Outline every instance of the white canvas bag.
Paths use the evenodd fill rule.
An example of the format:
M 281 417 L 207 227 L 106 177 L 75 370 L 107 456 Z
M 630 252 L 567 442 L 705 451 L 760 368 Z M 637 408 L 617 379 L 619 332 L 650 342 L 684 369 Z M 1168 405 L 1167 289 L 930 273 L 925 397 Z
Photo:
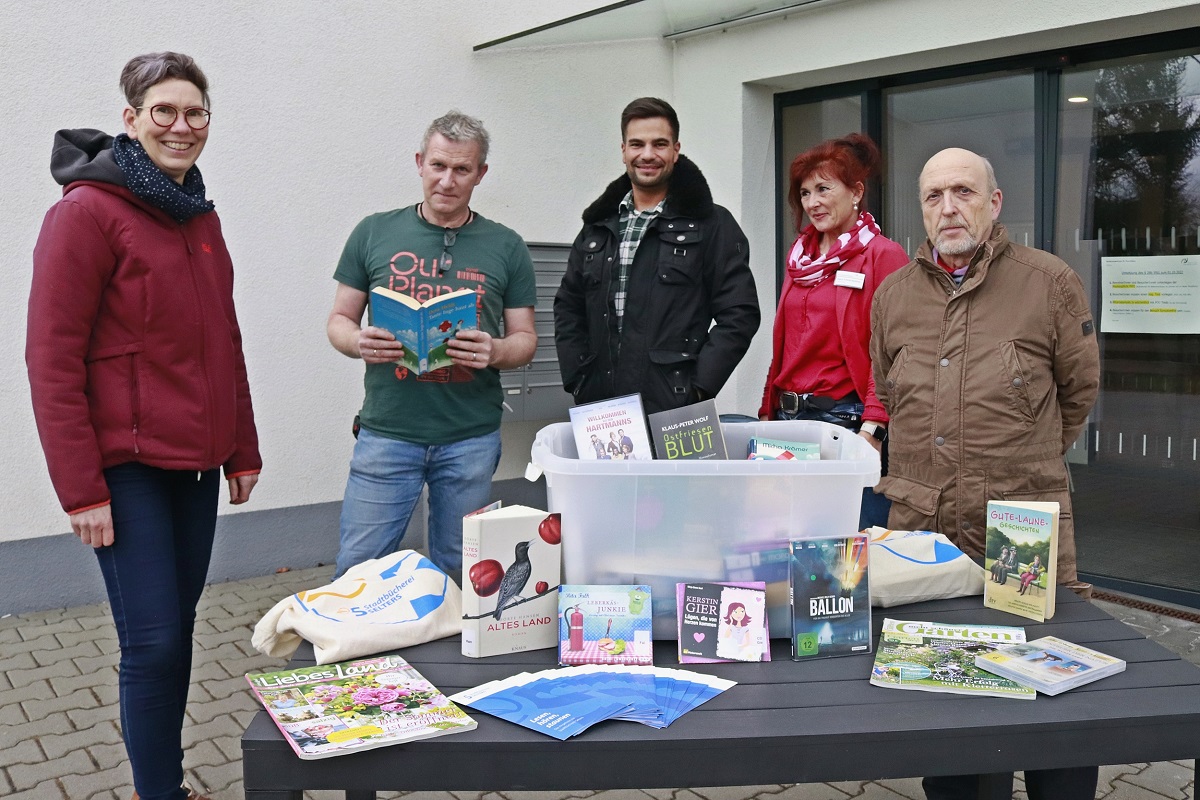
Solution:
M 461 632 L 461 589 L 426 557 L 412 550 L 403 550 L 388 556 L 360 563 L 328 585 L 297 593 L 277 603 L 256 625 L 251 644 L 262 653 L 277 657 L 290 656 L 303 638 L 313 643 L 317 663 L 322 665 L 410 646 Z
M 869 559 L 869 577 L 872 606 L 887 607 L 926 600 L 983 594 L 985 571 L 958 548 L 944 534 L 927 531 L 894 531 L 876 526 L 866 530 L 870 538 Z

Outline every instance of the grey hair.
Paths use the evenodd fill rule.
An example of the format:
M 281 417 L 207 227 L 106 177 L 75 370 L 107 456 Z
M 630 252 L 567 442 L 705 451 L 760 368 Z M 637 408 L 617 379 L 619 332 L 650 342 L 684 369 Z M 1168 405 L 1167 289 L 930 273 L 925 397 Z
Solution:
M 129 105 L 134 108 L 139 108 L 143 103 L 146 94 L 150 88 L 167 79 L 178 79 L 190 82 L 200 90 L 205 108 L 209 107 L 208 81 L 202 70 L 191 57 L 180 53 L 167 51 L 136 56 L 128 61 L 121 72 L 120 84 Z
M 998 185 L 994 169 L 989 159 L 985 157 L 980 156 L 985 168 L 987 195 L 990 198 L 998 189 Z
M 479 166 L 486 164 L 490 141 L 489 135 L 478 118 L 472 117 L 456 110 L 451 110 L 446 114 L 434 120 L 424 134 L 421 149 L 422 157 L 427 150 L 431 137 L 436 133 L 453 142 L 475 142 L 479 149 Z

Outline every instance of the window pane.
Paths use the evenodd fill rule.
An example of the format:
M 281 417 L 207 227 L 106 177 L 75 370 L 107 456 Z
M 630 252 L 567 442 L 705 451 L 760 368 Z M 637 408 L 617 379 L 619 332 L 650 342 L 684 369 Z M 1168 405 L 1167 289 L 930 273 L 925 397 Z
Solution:
M 782 110 L 781 136 L 782 154 L 778 187 L 780 207 L 783 211 L 783 221 L 780 227 L 777 251 L 777 275 L 782 275 L 782 264 L 797 234 L 792 221 L 792 213 L 788 204 L 789 180 L 789 168 L 796 155 L 825 140 L 840 137 L 852 132 L 861 131 L 862 103 L 860 94 L 847 97 L 787 107 Z
M 1166 317 L 1184 331 L 1200 319 L 1180 311 L 1190 302 L 1195 315 L 1200 315 L 1200 264 L 1197 226 L 1200 222 L 1200 62 L 1194 52 L 1087 65 L 1063 72 L 1061 93 L 1056 250 L 1085 279 L 1098 323 L 1102 362 L 1101 390 L 1089 434 L 1072 449 L 1079 570 L 1088 573 L 1200 592 L 1200 570 L 1194 554 L 1200 541 L 1200 397 L 1200 334 L 1163 332 Z M 1123 259 L 1131 279 L 1122 281 L 1130 293 L 1121 305 L 1135 310 L 1116 319 L 1108 313 L 1119 305 L 1105 301 L 1106 285 L 1117 282 L 1104 273 L 1103 258 Z M 1148 286 L 1148 280 L 1167 281 L 1175 286 Z
M 1000 221 L 1005 224 L 1013 242 L 1032 245 L 1034 241 L 1034 74 L 1024 74 L 923 84 L 919 87 L 885 91 L 885 136 L 887 171 L 884 196 L 886 226 L 883 232 L 913 255 L 926 238 L 918 198 L 918 180 L 921 169 L 932 155 L 948 147 L 960 147 L 979 153 L 991 161 L 1004 197 Z

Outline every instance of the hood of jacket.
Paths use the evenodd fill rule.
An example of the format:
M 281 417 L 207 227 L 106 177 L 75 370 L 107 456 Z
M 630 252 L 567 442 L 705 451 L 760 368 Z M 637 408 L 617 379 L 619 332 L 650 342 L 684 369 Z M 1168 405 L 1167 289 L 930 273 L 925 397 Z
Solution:
M 708 183 L 699 169 L 690 159 L 680 153 L 671 176 L 664 212 L 668 216 L 683 216 L 695 218 L 706 218 L 712 214 L 714 205 Z M 600 196 L 583 213 L 582 218 L 585 223 L 594 224 L 618 214 L 620 201 L 631 191 L 632 183 L 627 173 L 611 182 Z
M 51 174 L 56 182 L 65 187 L 77 181 L 91 181 L 126 187 L 126 181 L 123 173 L 116 163 L 112 150 L 113 137 L 101 131 L 93 129 L 63 129 L 55 133 L 51 158 Z

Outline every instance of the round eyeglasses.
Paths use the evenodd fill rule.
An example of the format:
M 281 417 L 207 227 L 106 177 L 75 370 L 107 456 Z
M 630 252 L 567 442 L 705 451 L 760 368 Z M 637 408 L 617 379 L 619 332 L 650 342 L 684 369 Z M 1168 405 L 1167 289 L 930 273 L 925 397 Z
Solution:
M 160 127 L 168 128 L 175 123 L 180 110 L 169 104 L 158 104 L 149 107 L 151 120 Z M 182 110 L 185 122 L 191 130 L 202 130 L 210 124 L 211 112 L 203 107 L 190 107 Z M 137 107 L 138 112 L 146 107 Z

